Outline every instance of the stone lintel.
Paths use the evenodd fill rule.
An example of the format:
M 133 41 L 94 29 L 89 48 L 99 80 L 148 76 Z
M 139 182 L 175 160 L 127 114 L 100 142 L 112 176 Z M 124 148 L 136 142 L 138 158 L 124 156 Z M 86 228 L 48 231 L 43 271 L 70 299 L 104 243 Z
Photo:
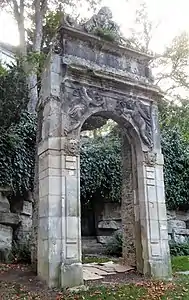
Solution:
M 99 69 L 96 65 L 96 69 L 97 70 L 93 70 L 93 76 L 95 76 L 97 81 L 98 80 L 111 81 L 112 85 L 118 88 L 125 89 L 133 91 L 133 89 L 135 89 L 137 94 L 137 92 L 141 92 L 144 94 L 148 93 L 148 101 L 150 101 L 154 102 L 154 100 L 158 97 L 156 96 L 162 97 L 163 96 L 161 90 L 156 86 L 151 85 L 145 82 L 145 84 L 144 84 L 140 81 L 132 81 L 130 80 L 125 72 L 120 72 L 116 71 L 117 73 L 115 78 L 115 71 L 113 68 L 112 70 L 104 69 L 99 70 Z M 80 59 L 74 58 L 74 64 L 71 60 L 71 56 L 68 58 L 64 58 L 64 62 L 67 66 L 67 76 L 64 81 L 64 82 L 75 77 L 76 74 L 82 78 L 84 76 L 87 80 L 89 67 L 86 66 L 85 61 Z M 95 65 L 94 68 L 95 69 Z

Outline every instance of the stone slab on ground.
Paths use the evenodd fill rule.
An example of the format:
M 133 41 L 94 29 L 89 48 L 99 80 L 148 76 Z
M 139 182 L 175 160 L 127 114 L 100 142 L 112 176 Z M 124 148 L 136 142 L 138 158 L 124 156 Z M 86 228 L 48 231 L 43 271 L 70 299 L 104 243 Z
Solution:
M 177 274 L 188 275 L 189 275 L 189 271 L 179 271 L 181 272 L 176 272 Z
M 87 270 L 92 273 L 94 273 L 100 276 L 104 276 L 109 275 L 107 274 L 109 273 L 104 270 L 99 269 L 98 266 L 94 267 L 95 266 L 86 266 L 84 267 L 86 271 Z
M 134 270 L 134 268 L 130 266 L 121 265 L 117 264 L 114 264 L 113 266 L 117 274 L 118 273 L 124 273 L 129 271 Z
M 115 275 L 116 273 L 114 269 L 112 268 L 107 267 L 100 265 L 96 266 L 94 266 L 101 270 L 107 272 L 107 275 Z
M 92 273 L 88 270 L 84 268 L 83 269 L 83 280 L 87 281 L 92 280 L 96 280 L 103 279 L 103 277 L 95 274 L 96 273 Z
M 134 270 L 134 268 L 130 266 L 128 266 L 117 264 L 111 261 L 104 263 L 93 263 L 83 264 L 83 278 L 85 281 L 90 280 L 96 280 L 104 278 L 106 276 L 119 274 L 117 273 L 125 273 L 129 271 Z

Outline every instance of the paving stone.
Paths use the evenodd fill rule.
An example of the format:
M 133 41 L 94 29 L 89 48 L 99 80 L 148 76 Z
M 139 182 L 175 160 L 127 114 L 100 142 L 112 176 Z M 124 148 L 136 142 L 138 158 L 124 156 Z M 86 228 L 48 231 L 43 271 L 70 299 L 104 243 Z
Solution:
M 84 268 L 83 269 L 83 280 L 87 281 L 92 280 L 96 280 L 103 279 L 103 277 L 95 274 L 96 273 L 92 273 L 88 270 Z
M 93 266 L 89 267 L 85 267 L 85 270 L 87 270 L 92 273 L 94 273 L 98 275 L 103 276 L 109 275 L 108 272 L 105 271 L 98 268 L 98 266 L 95 267 Z
M 119 273 L 124 273 L 129 271 L 134 270 L 134 268 L 130 266 L 126 266 L 117 264 L 114 264 L 113 266 L 116 272 Z

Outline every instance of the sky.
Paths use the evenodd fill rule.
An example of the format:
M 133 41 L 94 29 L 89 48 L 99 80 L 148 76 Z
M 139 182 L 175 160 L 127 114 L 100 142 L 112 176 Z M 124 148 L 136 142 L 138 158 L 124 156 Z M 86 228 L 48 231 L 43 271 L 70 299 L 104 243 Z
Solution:
M 146 0 L 148 6 L 150 18 L 152 19 L 154 23 L 160 23 L 159 27 L 154 33 L 154 38 L 152 44 L 152 49 L 156 52 L 161 52 L 165 46 L 169 44 L 174 36 L 185 30 L 189 30 L 189 19 L 188 15 L 189 7 L 189 0 Z M 115 21 L 120 25 L 123 33 L 127 37 L 129 30 L 132 26 L 134 18 L 134 14 L 137 4 L 141 0 L 102 0 L 102 6 L 109 6 L 112 10 Z M 0 41 L 11 44 L 16 45 L 18 44 L 18 36 L 16 23 L 14 21 L 11 16 L 4 12 L 0 12 Z

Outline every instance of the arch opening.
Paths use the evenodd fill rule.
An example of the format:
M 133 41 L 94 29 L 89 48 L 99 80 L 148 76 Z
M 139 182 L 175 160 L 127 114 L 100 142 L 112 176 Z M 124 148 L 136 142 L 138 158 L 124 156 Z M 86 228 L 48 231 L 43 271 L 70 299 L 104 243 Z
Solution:
M 140 210 L 139 206 L 138 177 L 137 166 L 141 155 L 136 155 L 141 153 L 136 148 L 140 142 L 139 138 L 137 133 L 131 130 L 132 126 L 128 121 L 112 112 L 107 112 L 103 111 L 90 116 L 84 121 L 80 130 L 80 140 L 93 146 L 98 136 L 98 144 L 101 143 L 102 147 L 106 144 L 104 151 L 107 149 L 108 156 L 108 142 L 118 141 L 119 145 L 115 150 L 120 151 L 116 156 L 120 155 L 120 180 L 121 180 L 120 193 L 118 202 L 114 202 L 111 198 L 107 199 L 105 194 L 102 196 L 94 192 L 90 202 L 91 205 L 88 211 L 83 203 L 81 192 L 81 230 L 83 250 L 83 255 L 91 254 L 95 256 L 95 252 L 106 254 L 113 237 L 118 234 L 118 240 L 122 236 L 122 251 L 121 256 L 124 263 L 131 266 L 136 267 L 138 272 L 143 273 L 143 260 L 142 251 L 141 228 L 139 218 Z M 92 129 L 89 125 L 91 117 L 93 118 L 93 128 L 95 128 L 95 116 L 98 129 Z M 101 123 L 99 122 L 98 117 L 103 118 L 106 123 L 105 125 L 100 118 Z M 83 182 L 83 176 L 81 176 L 81 190 Z M 111 160 L 109 167 L 107 159 L 107 170 L 111 165 Z M 106 161 L 106 157 L 98 158 Z M 90 246 L 94 247 L 90 254 Z M 86 172 L 80 168 L 83 173 L 87 176 Z M 87 221 L 90 227 L 86 228 Z M 130 134 L 135 134 L 135 138 Z M 82 162 L 82 152 L 80 159 Z M 138 139 L 138 143 L 134 142 Z M 105 246 L 102 249 L 101 245 Z M 139 195 L 143 198 L 142 194 Z M 87 242 L 89 243 L 87 248 Z M 85 129 L 90 128 L 90 130 Z

